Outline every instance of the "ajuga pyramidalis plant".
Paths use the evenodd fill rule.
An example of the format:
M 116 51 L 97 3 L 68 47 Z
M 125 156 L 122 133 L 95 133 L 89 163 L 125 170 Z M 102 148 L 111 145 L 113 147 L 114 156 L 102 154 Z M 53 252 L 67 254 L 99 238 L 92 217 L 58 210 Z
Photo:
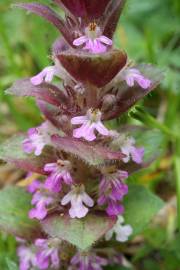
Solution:
M 52 47 L 52 57 L 53 65 L 46 67 L 37 75 L 15 82 L 7 93 L 19 96 L 34 96 L 45 120 L 41 125 L 30 129 L 27 134 L 20 134 L 9 146 L 9 152 L 4 154 L 5 160 L 28 172 L 27 179 L 27 190 L 32 196 L 29 214 L 29 220 L 38 220 L 26 228 L 19 222 L 19 230 L 14 228 L 13 232 L 17 237 L 19 247 L 17 251 L 20 263 L 19 270 L 37 269 L 100 270 L 106 265 L 121 264 L 123 260 L 120 245 L 115 244 L 115 240 L 119 242 L 126 242 L 133 232 L 132 224 L 126 224 L 124 217 L 126 209 L 123 204 L 124 197 L 128 195 L 127 177 L 134 172 L 148 165 L 154 159 L 144 162 L 145 147 L 137 143 L 134 133 L 135 127 L 121 126 L 116 130 L 108 128 L 108 121 L 119 118 L 141 99 L 157 87 L 162 77 L 162 73 L 150 65 L 135 65 L 128 57 L 125 51 L 114 47 L 113 38 L 125 1 L 121 0 L 54 0 L 53 2 L 66 12 L 64 20 L 49 7 L 38 3 L 20 3 L 15 6 L 37 14 L 43 17 L 55 26 L 61 34 Z M 144 132 L 142 127 L 140 132 Z

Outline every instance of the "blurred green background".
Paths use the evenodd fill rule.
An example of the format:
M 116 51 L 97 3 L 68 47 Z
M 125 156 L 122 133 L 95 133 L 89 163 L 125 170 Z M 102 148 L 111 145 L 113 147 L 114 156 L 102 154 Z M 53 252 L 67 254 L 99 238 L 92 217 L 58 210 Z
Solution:
M 121 121 L 127 121 L 132 123 L 143 122 L 148 126 L 160 129 L 166 135 L 166 141 L 164 149 L 164 155 L 148 169 L 135 176 L 133 180 L 152 189 L 166 201 L 166 208 L 143 234 L 124 247 L 124 252 L 128 261 L 124 267 L 117 266 L 107 269 L 118 270 L 128 269 L 147 270 L 180 270 L 180 237 L 178 233 L 178 225 L 180 229 L 180 218 L 176 218 L 176 193 L 179 207 L 180 205 L 180 85 L 180 0 L 128 0 L 115 37 L 116 46 L 125 49 L 129 57 L 137 62 L 153 63 L 165 72 L 165 77 L 160 87 L 139 104 L 144 111 L 134 111 L 132 119 L 127 113 Z M 42 118 L 33 99 L 17 98 L 3 94 L 5 90 L 17 79 L 34 75 L 51 62 L 50 58 L 52 42 L 59 36 L 55 28 L 40 18 L 34 15 L 27 15 L 27 12 L 11 8 L 10 4 L 21 1 L 0 0 L 0 142 L 18 131 L 23 131 L 41 122 Z M 15 241 L 12 237 L 2 234 L 0 241 L 0 270 L 16 270 Z M 51 0 L 45 0 L 41 3 L 51 4 Z M 4 168 L 2 164 L 0 168 L 0 175 Z

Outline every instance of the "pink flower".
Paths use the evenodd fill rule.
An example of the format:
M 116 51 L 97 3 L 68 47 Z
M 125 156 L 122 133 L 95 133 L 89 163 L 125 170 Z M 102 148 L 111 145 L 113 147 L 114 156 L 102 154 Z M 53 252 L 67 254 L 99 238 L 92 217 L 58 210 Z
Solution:
M 60 265 L 59 250 L 59 248 L 60 240 L 55 238 L 53 239 L 38 239 L 35 241 L 35 245 L 38 249 L 37 256 L 36 254 L 37 261 L 37 265 L 40 270 L 49 269 L 49 267 L 55 269 L 59 269 Z
M 133 87 L 135 84 L 135 82 L 138 83 L 140 87 L 144 89 L 148 89 L 151 85 L 151 80 L 150 80 L 141 74 L 141 73 L 138 69 L 132 68 L 128 68 L 122 71 L 121 75 L 126 82 L 128 86 Z
M 76 268 L 75 269 L 82 270 L 103 270 L 103 268 L 102 267 L 107 265 L 108 263 L 108 261 L 106 259 L 96 255 L 96 254 L 91 252 L 91 253 L 84 255 L 86 254 L 82 254 L 78 253 L 71 259 L 71 265 L 72 267 L 69 267 L 68 270 L 74 269 L 73 267 L 74 266 L 78 267 Z
M 98 110 L 94 110 L 90 109 L 85 116 L 78 116 L 71 119 L 71 123 L 74 125 L 77 125 L 82 124 L 82 126 L 81 127 L 74 130 L 73 132 L 73 136 L 76 138 L 80 138 L 82 137 L 88 141 L 92 141 L 96 139 L 96 135 L 94 134 L 95 130 L 100 133 L 100 134 L 105 136 L 109 136 L 109 132 L 107 128 L 105 127 L 101 121 L 101 112 Z
M 45 68 L 40 72 L 40 73 L 30 79 L 32 84 L 36 86 L 37 85 L 39 85 L 44 82 L 50 83 L 53 79 L 54 76 L 57 75 L 57 71 L 55 66 L 50 66 Z
M 66 205 L 69 203 L 71 203 L 71 207 L 69 211 L 71 218 L 82 218 L 86 216 L 88 212 L 88 208 L 85 206 L 93 207 L 94 203 L 90 196 L 86 193 L 83 185 L 75 187 L 75 185 L 70 192 L 66 195 L 63 198 L 61 202 L 62 205 Z
M 41 182 L 38 180 L 34 180 L 32 183 L 27 186 L 27 191 L 30 193 L 34 193 L 35 192 L 42 187 L 42 182 Z
M 51 205 L 54 201 L 54 198 L 50 196 L 39 191 L 38 191 L 33 195 L 32 202 L 31 200 L 32 205 L 35 205 L 35 208 L 31 209 L 29 213 L 29 217 L 32 219 L 35 218 L 41 220 L 42 220 L 46 217 L 48 212 L 47 207 L 47 206 Z
M 107 209 L 106 210 L 106 211 L 109 217 L 110 216 L 117 216 L 123 213 L 124 212 L 124 208 L 122 204 L 120 204 L 120 202 L 116 200 L 117 201 L 115 201 L 111 199 L 109 199 L 107 203 L 108 205 Z
M 39 73 L 30 79 L 31 83 L 35 86 L 37 86 L 43 83 L 43 82 L 50 83 L 51 83 L 55 75 L 56 76 L 60 78 L 67 84 L 69 84 L 72 80 L 71 76 L 70 75 L 63 67 L 60 62 L 56 59 L 53 60 L 55 60 L 55 64 L 54 66 L 50 66 L 46 67 Z
M 73 180 L 69 171 L 71 169 L 71 165 L 69 161 L 65 160 L 66 161 L 60 160 L 58 160 L 57 163 L 49 163 L 45 165 L 44 170 L 45 172 L 49 172 L 50 174 L 46 180 L 45 184 L 45 188 L 46 188 L 53 192 L 58 192 L 61 190 L 62 186 L 62 182 L 63 182 L 68 185 L 71 185 L 73 182 Z
M 125 171 L 118 170 L 117 172 L 109 174 L 107 172 L 102 178 L 99 187 L 99 194 L 98 205 L 102 205 L 106 204 L 107 206 L 106 211 L 109 216 L 116 216 L 123 213 L 124 209 L 122 205 L 120 203 L 125 195 L 128 193 L 128 187 L 123 181 L 128 177 L 128 173 Z
M 88 27 L 85 28 L 85 35 L 82 36 L 74 40 L 73 45 L 74 45 L 78 47 L 84 45 L 83 49 L 89 51 L 87 52 L 96 53 L 103 53 L 107 51 L 107 47 L 112 45 L 113 44 L 112 40 L 107 37 L 103 35 L 101 35 L 101 32 L 100 27 L 97 26 L 96 23 L 90 23 Z
M 125 163 L 129 162 L 129 161 L 131 157 L 133 161 L 138 164 L 141 164 L 143 160 L 144 153 L 144 149 L 143 147 L 139 148 L 135 147 L 135 139 L 131 137 L 127 137 L 124 141 L 121 147 L 121 149 L 122 153 L 126 155 L 126 157 L 122 159 Z
M 42 151 L 45 146 L 46 145 L 51 144 L 51 135 L 59 133 L 58 132 L 58 130 L 48 121 L 46 121 L 38 127 L 29 129 L 28 133 L 28 137 L 23 141 L 23 148 L 25 152 L 29 154 L 30 153 L 34 152 L 36 156 L 37 156 L 41 155 Z
M 133 230 L 131 226 L 129 225 L 123 225 L 124 221 L 124 219 L 121 215 L 120 217 L 119 215 L 117 223 L 114 226 L 111 230 L 107 232 L 105 238 L 107 239 L 105 240 L 110 240 L 115 232 L 116 238 L 116 240 L 120 242 L 126 242 L 131 234 L 133 233 Z
M 19 258 L 20 261 L 19 270 L 28 270 L 33 269 L 37 266 L 37 262 L 35 254 L 32 248 L 33 247 L 28 247 L 25 245 L 21 245 L 17 250 L 17 254 Z

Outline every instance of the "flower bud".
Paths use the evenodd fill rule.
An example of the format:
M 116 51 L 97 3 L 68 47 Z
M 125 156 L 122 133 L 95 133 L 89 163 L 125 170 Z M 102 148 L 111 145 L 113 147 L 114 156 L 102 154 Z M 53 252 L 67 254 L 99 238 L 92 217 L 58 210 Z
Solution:
M 109 95 L 111 94 L 104 96 L 102 106 L 102 111 L 107 111 L 109 110 L 115 105 L 116 99 L 115 95 Z

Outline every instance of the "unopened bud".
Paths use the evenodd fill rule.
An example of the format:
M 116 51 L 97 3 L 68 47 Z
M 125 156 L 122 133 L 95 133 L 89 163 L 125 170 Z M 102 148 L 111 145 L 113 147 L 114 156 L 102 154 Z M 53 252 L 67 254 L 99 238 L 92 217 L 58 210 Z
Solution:
M 75 85 L 74 90 L 75 90 L 77 94 L 82 95 L 83 95 L 85 91 L 85 87 L 84 89 L 83 84 L 79 83 L 80 84 Z
M 114 105 L 116 103 L 116 99 L 115 95 L 109 95 L 111 94 L 104 96 L 102 106 L 102 111 L 106 111 L 111 109 Z

